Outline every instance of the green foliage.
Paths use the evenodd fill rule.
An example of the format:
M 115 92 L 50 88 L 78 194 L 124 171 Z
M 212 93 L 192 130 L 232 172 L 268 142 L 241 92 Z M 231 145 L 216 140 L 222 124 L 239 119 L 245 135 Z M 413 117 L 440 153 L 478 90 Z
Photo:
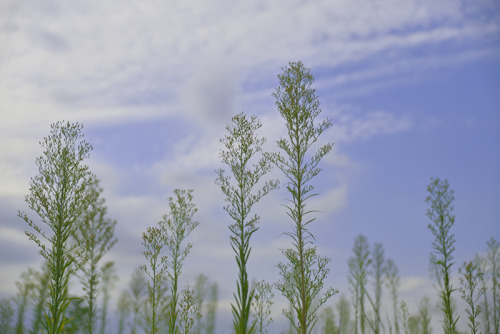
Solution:
M 117 302 L 117 309 L 119 317 L 118 330 L 118 334 L 123 334 L 125 328 L 126 322 L 131 310 L 131 297 L 129 292 L 125 290 L 120 295 Z
M 197 210 L 192 195 L 193 190 L 184 190 L 174 189 L 174 197 L 169 197 L 169 202 L 170 214 L 165 214 L 159 224 L 161 231 L 165 236 L 165 243 L 170 254 L 166 259 L 166 270 L 169 281 L 170 295 L 170 312 L 168 320 L 169 333 L 174 334 L 179 330 L 178 316 L 180 311 L 179 308 L 179 299 L 180 295 L 179 288 L 179 279 L 181 274 L 184 261 L 192 247 L 191 242 L 184 245 L 184 241 L 189 235 L 200 223 L 192 219 Z M 189 298 L 186 303 L 190 302 Z M 187 294 L 189 290 L 185 290 Z
M 399 271 L 395 263 L 392 259 L 387 259 L 385 268 L 386 272 L 386 287 L 390 290 L 392 299 L 393 309 L 393 325 L 395 330 L 395 334 L 399 334 L 399 320 L 398 297 L 397 293 L 400 283 Z
M 116 274 L 116 270 L 114 266 L 114 262 L 108 261 L 110 262 L 106 262 L 102 268 L 102 283 L 101 287 L 102 299 L 101 313 L 100 330 L 100 334 L 105 334 L 106 330 L 107 318 L 107 308 L 109 303 L 110 295 L 110 291 L 113 286 L 113 282 L 118 278 Z
M 500 298 L 499 294 L 500 284 L 500 244 L 493 236 L 491 239 L 487 241 L 487 253 L 483 256 L 476 255 L 475 262 L 483 274 L 480 278 L 480 288 L 486 293 L 483 293 L 483 300 L 481 304 L 481 313 L 483 314 L 482 329 L 483 334 L 498 333 L 500 317 Z
M 167 240 L 165 233 L 160 227 L 149 227 L 145 233 L 143 233 L 142 244 L 146 249 L 143 254 L 149 264 L 141 267 L 149 278 L 147 282 L 148 292 L 149 313 L 146 318 L 147 325 L 145 327 L 146 332 L 154 334 L 158 332 L 158 317 L 157 313 L 160 302 L 161 302 L 162 284 L 165 279 L 165 273 L 167 270 L 167 260 L 166 256 L 161 256 L 162 248 L 166 246 Z
M 94 176 L 83 162 L 89 156 L 92 146 L 83 140 L 82 125 L 58 122 L 51 125 L 51 134 L 40 143 L 44 150 L 43 155 L 35 160 L 40 174 L 31 179 L 30 192 L 25 198 L 29 208 L 37 213 L 41 222 L 48 227 L 48 231 L 35 223 L 23 212 L 19 212 L 19 216 L 37 233 L 26 232 L 27 236 L 39 246 L 41 255 L 46 259 L 50 274 L 49 291 L 49 300 L 47 304 L 45 330 L 49 333 L 61 333 L 69 320 L 65 316 L 65 311 L 69 306 L 71 299 L 68 292 L 69 279 L 76 269 L 85 259 L 81 259 L 81 250 L 77 243 L 71 243 L 72 238 L 80 227 L 80 218 L 91 204 L 97 200 L 97 194 L 90 189 L 94 181 Z
M 38 334 L 42 325 L 44 319 L 43 315 L 44 311 L 44 306 L 47 295 L 49 291 L 48 286 L 50 275 L 48 267 L 45 262 L 42 266 L 42 272 L 35 271 L 36 281 L 37 283 L 35 289 L 36 289 L 34 298 L 35 304 L 33 312 L 33 319 L 30 334 Z
M 419 316 L 417 315 L 410 315 L 408 319 L 408 332 L 411 334 L 419 334 L 421 330 L 420 325 L 421 327 L 421 322 Z
M 203 329 L 204 325 L 201 320 L 204 320 L 204 316 L 205 311 L 204 307 L 204 303 L 208 293 L 209 292 L 207 288 L 208 282 L 208 277 L 203 274 L 199 274 L 195 279 L 195 286 L 194 288 L 197 298 L 198 307 L 202 316 L 202 317 L 197 320 L 193 328 L 195 333 L 201 333 Z
M 297 332 L 297 331 L 294 326 L 295 326 L 296 320 L 296 314 L 295 316 L 293 305 L 290 303 L 289 309 L 291 312 L 292 321 L 289 321 L 289 328 L 281 332 L 281 334 L 296 334 Z
M 26 309 L 29 305 L 30 301 L 35 297 L 36 291 L 36 283 L 37 275 L 36 271 L 29 267 L 28 270 L 22 273 L 20 279 L 16 284 L 18 292 L 14 300 L 16 305 L 17 311 L 17 318 L 15 328 L 15 333 L 21 334 L 25 332 L 24 326 Z
M 239 271 L 239 275 L 237 283 L 237 292 L 234 296 L 237 305 L 232 304 L 233 322 L 235 332 L 239 334 L 252 333 L 255 324 L 249 324 L 251 304 L 254 296 L 254 291 L 250 289 L 247 271 L 247 262 L 251 252 L 250 241 L 251 236 L 257 231 L 260 218 L 258 215 L 249 216 L 253 206 L 263 197 L 278 186 L 278 181 L 274 180 L 265 182 L 263 186 L 256 191 L 254 189 L 264 175 L 272 169 L 268 160 L 261 158 L 254 164 L 250 165 L 255 156 L 262 151 L 261 146 L 265 143 L 266 139 L 257 137 L 255 133 L 261 126 L 260 121 L 254 116 L 249 117 L 241 113 L 232 118 L 232 124 L 226 127 L 229 134 L 219 141 L 225 146 L 220 153 L 221 160 L 231 171 L 232 177 L 226 174 L 225 170 L 220 168 L 217 172 L 218 176 L 216 182 L 220 187 L 225 196 L 226 205 L 224 209 L 235 222 L 229 226 L 231 233 L 230 239 Z
M 500 289 L 500 243 L 495 238 L 491 237 L 491 238 L 487 243 L 488 252 L 487 253 L 487 261 L 489 268 L 488 272 L 491 280 L 492 300 L 492 327 L 493 333 L 499 334 L 500 320 L 500 295 L 499 297 Z
M 133 320 L 132 318 L 131 334 L 136 334 L 138 326 L 143 324 L 142 318 L 142 314 L 146 300 L 146 283 L 145 285 L 146 277 L 141 266 L 133 272 L 131 279 L 129 283 L 130 297 L 130 309 L 132 314 Z
M 255 332 L 260 334 L 264 334 L 268 333 L 267 327 L 273 320 L 271 316 L 271 309 L 273 302 L 274 293 L 272 291 L 272 285 L 264 281 L 261 281 L 256 284 L 255 289 L 255 293 L 254 298 L 252 301 L 253 316 L 255 325 Z
M 327 266 L 330 260 L 317 254 L 315 247 L 307 247 L 313 242 L 314 238 L 308 228 L 315 218 L 308 218 L 312 211 L 306 211 L 306 201 L 314 195 L 311 181 L 322 170 L 317 167 L 322 158 L 332 149 L 332 144 L 327 144 L 318 149 L 312 156 L 307 155 L 309 150 L 323 132 L 331 126 L 332 122 L 328 119 L 322 121 L 317 125 L 315 121 L 321 112 L 319 101 L 312 86 L 314 79 L 309 69 L 300 62 L 291 62 L 278 77 L 280 85 L 273 94 L 276 99 L 276 105 L 280 114 L 285 121 L 287 129 L 288 137 L 278 140 L 277 145 L 284 154 L 276 153 L 266 155 L 284 174 L 288 181 L 287 190 L 291 196 L 290 205 L 286 206 L 288 215 L 294 224 L 292 232 L 284 233 L 292 239 L 292 248 L 282 251 L 288 261 L 277 265 L 282 279 L 275 287 L 288 299 L 297 315 L 296 322 L 292 319 L 292 309 L 283 311 L 297 331 L 304 334 L 312 331 L 317 320 L 316 312 L 320 306 L 330 298 L 336 291 L 330 287 L 321 297 L 320 294 L 329 270 Z
M 3 298 L 1 299 L 0 300 L 0 333 L 9 333 L 11 328 L 11 322 L 14 315 L 14 310 L 13 310 L 11 301 L 7 298 Z
M 89 312 L 88 307 L 85 302 L 82 298 L 73 297 L 71 303 L 66 310 L 65 316 L 69 319 L 71 319 L 71 321 L 67 323 L 64 327 L 63 333 L 70 334 L 74 334 L 82 332 L 86 325 L 86 316 Z
M 215 334 L 215 322 L 217 306 L 218 292 L 218 287 L 217 283 L 210 283 L 207 276 L 203 274 L 199 274 L 196 278 L 195 290 L 196 292 L 198 307 L 202 315 L 195 323 L 193 331 L 195 333 Z
M 338 333 L 338 329 L 336 325 L 335 324 L 335 316 L 333 308 L 331 306 L 327 306 L 321 311 L 320 316 L 322 324 L 321 329 L 321 333 L 326 334 L 334 334 Z
M 338 333 L 341 334 L 346 334 L 351 333 L 351 327 L 350 306 L 349 301 L 345 295 L 341 295 L 336 304 L 336 308 L 338 316 Z
M 454 209 L 453 205 L 454 197 L 454 191 L 449 188 L 449 184 L 447 180 L 441 181 L 439 178 L 435 179 L 432 178 L 427 190 L 429 194 L 425 201 L 429 206 L 426 214 L 432 222 L 428 227 L 435 238 L 432 244 L 433 252 L 431 255 L 431 265 L 434 266 L 435 273 L 441 290 L 439 294 L 441 299 L 441 309 L 444 315 L 443 329 L 445 334 L 453 334 L 457 332 L 456 325 L 458 318 L 455 314 L 455 307 L 453 303 L 452 296 L 454 289 L 451 282 L 451 269 L 454 263 L 453 253 L 455 249 L 454 245 L 455 241 L 454 235 L 451 231 L 455 221 Z
M 423 334 L 431 334 L 432 330 L 431 329 L 431 310 L 430 301 L 428 297 L 423 297 L 418 305 L 418 309 L 419 311 L 418 315 L 420 322 L 420 333 Z
M 367 316 L 365 308 L 366 286 L 368 282 L 368 272 L 372 262 L 372 259 L 370 255 L 370 250 L 367 238 L 360 234 L 354 241 L 353 251 L 354 255 L 348 259 L 349 275 L 348 280 L 351 287 L 351 291 L 353 292 L 353 303 L 355 315 L 355 334 L 359 331 L 363 334 L 365 333 L 365 323 Z
M 404 334 L 409 334 L 410 330 L 409 318 L 410 318 L 409 310 L 407 305 L 404 301 L 400 301 L 400 319 L 401 327 L 402 329 Z
M 231 244 L 239 270 L 237 289 L 232 307 L 234 328 L 236 333 L 268 333 L 274 296 L 271 285 L 263 281 L 250 288 L 248 280 L 247 263 L 251 252 L 250 238 L 258 229 L 260 217 L 251 213 L 252 206 L 279 185 L 277 179 L 259 184 L 273 163 L 285 174 L 290 200 L 286 208 L 293 230 L 284 234 L 291 238 L 293 247 L 281 251 L 287 260 L 277 265 L 281 278 L 276 287 L 291 305 L 283 312 L 290 322 L 289 333 L 365 333 L 367 323 L 375 334 L 382 332 L 413 334 L 431 334 L 431 309 L 429 299 L 425 297 L 418 304 L 418 313 L 410 314 L 406 302 L 398 302 L 399 274 L 394 261 L 385 259 L 383 245 L 377 243 L 370 249 L 367 238 L 361 235 L 356 238 L 353 249 L 354 255 L 349 258 L 349 282 L 353 295 L 354 325 L 351 319 L 349 302 L 343 295 L 335 306 L 320 308 L 336 291 L 330 288 L 323 292 L 330 259 L 318 255 L 309 226 L 313 210 L 306 209 L 307 200 L 314 196 L 312 180 L 320 171 L 319 162 L 333 147 L 328 143 L 312 154 L 307 152 L 323 132 L 332 125 L 328 119 L 317 125 L 314 120 L 320 115 L 319 103 L 311 86 L 314 80 L 308 69 L 299 62 L 290 64 L 279 77 L 280 85 L 274 94 L 279 112 L 286 122 L 289 137 L 278 141 L 280 153 L 266 154 L 259 158 L 265 139 L 254 134 L 262 126 L 256 117 L 237 114 L 227 128 L 228 134 L 220 141 L 225 145 L 220 155 L 230 174 L 219 168 L 217 182 L 226 197 L 225 210 L 235 222 L 229 226 Z M 34 319 L 29 333 L 59 333 L 96 333 L 99 321 L 101 334 L 107 332 L 106 317 L 111 288 L 116 278 L 112 261 L 100 266 L 101 261 L 115 243 L 114 230 L 116 222 L 106 218 L 107 211 L 97 179 L 83 163 L 93 148 L 82 139 L 81 125 L 60 122 L 52 125 L 51 134 L 42 141 L 43 155 L 36 160 L 39 175 L 31 179 L 30 192 L 25 198 L 29 208 L 39 214 L 35 224 L 24 211 L 18 214 L 34 231 L 25 234 L 38 245 L 45 260 L 42 273 L 29 268 L 16 283 L 18 292 L 14 299 L 17 322 L 12 326 L 14 312 L 10 299 L 0 299 L 0 333 L 25 333 L 26 318 Z M 150 333 L 158 333 L 164 329 L 172 333 L 201 333 L 214 334 L 218 287 L 201 274 L 197 279 L 195 289 L 187 287 L 179 292 L 179 282 L 184 262 L 192 246 L 186 239 L 199 223 L 192 220 L 196 210 L 191 190 L 176 190 L 169 200 L 170 212 L 155 226 L 147 229 L 142 239 L 146 264 L 134 272 L 128 291 L 123 292 L 117 303 L 119 318 L 118 333 L 124 333 L 132 314 L 131 333 L 136 334 L 138 325 Z M 451 279 L 455 239 L 452 230 L 454 224 L 453 191 L 446 180 L 431 179 L 426 200 L 428 206 L 427 215 L 432 222 L 427 226 L 435 238 L 432 244 L 431 265 L 440 288 L 439 296 L 444 317 L 443 326 L 445 334 L 458 333 Z M 472 333 L 498 334 L 500 317 L 500 243 L 493 237 L 487 243 L 487 255 L 465 263 L 459 269 L 460 293 L 467 304 L 468 326 Z M 381 320 L 382 283 L 390 290 L 393 307 L 393 321 L 387 316 L 387 328 Z M 85 298 L 72 297 L 68 292 L 70 279 L 79 271 Z M 367 290 L 368 277 L 373 278 L 373 300 Z M 367 311 L 365 300 L 370 302 L 372 310 Z M 486 321 L 478 322 L 482 312 Z
M 85 294 L 83 298 L 87 304 L 88 310 L 85 323 L 85 333 L 92 334 L 96 332 L 98 311 L 97 304 L 97 300 L 104 271 L 104 266 L 99 266 L 100 262 L 117 241 L 114 235 L 116 221 L 107 218 L 107 208 L 105 205 L 105 200 L 102 196 L 103 189 L 99 185 L 99 181 L 95 178 L 89 189 L 95 194 L 96 200 L 91 203 L 80 218 L 80 227 L 75 234 L 75 238 L 79 244 L 83 246 L 82 253 L 84 257 L 87 261 L 80 267 L 80 281 L 83 287 Z
M 477 265 L 479 269 L 484 274 L 480 278 L 480 289 L 484 291 L 483 296 L 483 300 L 481 304 L 480 304 L 483 321 L 481 322 L 482 334 L 490 334 L 491 332 L 490 311 L 488 299 L 488 274 L 487 269 L 488 271 L 487 258 L 483 257 L 476 254 L 474 261 Z
M 332 289 L 328 289 L 319 299 L 315 299 L 323 289 L 323 283 L 329 271 L 327 267 L 329 259 L 316 255 L 316 248 L 306 248 L 302 256 L 302 260 L 298 257 L 298 253 L 289 249 L 283 252 L 289 263 L 279 263 L 277 266 L 283 279 L 276 284 L 277 289 L 292 303 L 293 310 L 284 310 L 283 313 L 292 323 L 294 329 L 300 332 L 310 333 L 317 320 L 317 316 L 316 312 L 320 306 L 326 302 L 336 291 Z M 300 290 L 292 290 L 291 288 L 298 285 L 298 282 L 303 282 L 306 296 L 304 299 L 304 305 Z M 299 270 L 301 261 L 303 264 L 303 272 Z M 302 317 L 305 313 L 306 317 Z
M 375 299 L 373 304 L 374 318 L 374 329 L 375 334 L 379 334 L 382 326 L 380 311 L 381 311 L 382 285 L 384 279 L 385 273 L 385 261 L 383 245 L 379 243 L 375 243 L 373 248 L 372 255 L 372 271 L 374 278 L 374 288 L 375 292 L 374 295 Z
M 415 314 L 410 314 L 407 304 L 403 301 L 400 302 L 399 307 L 400 309 L 398 313 L 399 321 L 402 331 L 406 334 L 431 334 L 431 329 L 430 302 L 427 297 L 423 297 L 417 305 L 418 307 L 418 312 Z M 392 330 L 389 332 L 392 333 Z
M 460 286 L 460 291 L 462 295 L 462 299 L 467 303 L 468 307 L 466 311 L 468 315 L 468 326 L 470 329 L 472 334 L 478 333 L 479 329 L 479 324 L 478 317 L 481 311 L 481 309 L 478 303 L 481 296 L 485 291 L 479 287 L 481 281 L 483 276 L 483 272 L 480 269 L 477 263 L 470 261 L 464 263 L 459 269 L 459 274 L 462 276 L 459 278 Z
M 178 311 L 178 320 L 175 329 L 175 333 L 184 334 L 189 334 L 191 331 L 195 323 L 201 316 L 199 305 L 196 292 L 188 286 L 182 290 L 180 297 Z
M 207 306 L 206 320 L 206 324 L 205 333 L 208 334 L 215 334 L 216 316 L 217 305 L 218 295 L 218 287 L 217 283 L 213 283 L 210 290 L 210 298 L 209 302 Z

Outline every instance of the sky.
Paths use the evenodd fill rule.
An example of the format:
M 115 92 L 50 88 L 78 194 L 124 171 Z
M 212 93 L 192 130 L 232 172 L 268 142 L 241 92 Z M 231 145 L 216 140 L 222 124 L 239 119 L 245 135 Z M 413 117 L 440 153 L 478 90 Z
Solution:
M 35 245 L 23 233 L 30 228 L 17 215 L 18 209 L 36 218 L 24 201 L 31 177 L 37 175 L 35 160 L 42 152 L 39 141 L 50 133 L 50 124 L 62 120 L 83 123 L 85 139 L 94 146 L 87 163 L 101 181 L 110 217 L 117 220 L 116 235 L 119 240 L 107 257 L 115 262 L 120 279 L 116 282 L 115 295 L 125 288 L 134 269 L 143 263 L 141 236 L 148 226 L 155 225 L 168 210 L 167 199 L 176 188 L 193 189 L 200 225 L 189 237 L 193 247 L 186 261 L 182 282 L 191 282 L 201 272 L 220 285 L 218 332 L 230 333 L 230 304 L 235 287 L 237 269 L 229 242 L 229 218 L 222 209 L 225 200 L 214 182 L 216 169 L 222 167 L 218 154 L 221 139 L 232 116 L 242 111 L 259 117 L 263 125 L 258 134 L 267 138 L 266 151 L 276 151 L 276 141 L 287 133 L 271 95 L 278 85 L 277 76 L 289 62 L 301 60 L 312 72 L 323 116 L 331 119 L 334 125 L 321 136 L 320 143 L 334 142 L 333 151 L 320 163 L 323 170 L 313 182 L 318 195 L 310 201 L 310 208 L 318 210 L 312 229 L 320 255 L 331 257 L 328 284 L 349 297 L 347 262 L 356 236 L 363 233 L 371 243 L 383 243 L 386 256 L 395 260 L 401 275 L 401 294 L 412 310 L 423 294 L 435 299 L 436 290 L 427 270 L 433 237 L 427 227 L 426 189 L 431 177 L 446 178 L 455 192 L 456 266 L 485 251 L 488 238 L 500 238 L 500 18 L 499 1 L 417 0 L 215 1 L 96 0 L 56 1 L 3 0 L 0 4 L 0 272 L 0 296 L 11 296 L 20 273 L 30 266 L 38 268 L 42 260 Z M 260 228 L 251 241 L 250 279 L 278 281 L 277 262 L 284 260 L 279 250 L 289 247 L 291 241 L 281 234 L 290 229 L 283 205 L 289 197 L 284 187 L 270 194 L 254 208 L 261 217 Z M 275 291 L 275 331 L 285 326 L 279 309 L 287 302 Z M 283 179 L 276 170 L 271 175 Z

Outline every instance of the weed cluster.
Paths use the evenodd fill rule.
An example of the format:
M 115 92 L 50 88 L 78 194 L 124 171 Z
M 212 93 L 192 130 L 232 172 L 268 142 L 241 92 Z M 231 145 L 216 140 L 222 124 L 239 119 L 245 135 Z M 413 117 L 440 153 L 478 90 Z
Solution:
M 268 333 L 275 289 L 285 297 L 289 306 L 282 313 L 289 320 L 289 333 L 394 333 L 431 334 L 431 306 L 428 297 L 423 297 L 418 303 L 418 313 L 411 314 L 407 303 L 399 298 L 400 278 L 396 262 L 386 257 L 383 245 L 379 243 L 370 244 L 367 237 L 360 235 L 354 240 L 353 254 L 348 261 L 351 302 L 343 294 L 334 306 L 326 303 L 339 291 L 326 285 L 330 259 L 320 255 L 310 228 L 315 219 L 309 200 L 316 195 L 312 181 L 320 173 L 319 162 L 334 148 L 332 143 L 313 149 L 322 133 L 333 125 L 329 118 L 318 121 L 321 111 L 311 72 L 300 61 L 290 63 L 278 77 L 280 85 L 273 94 L 278 111 L 286 125 L 287 135 L 277 141 L 277 152 L 262 152 L 265 140 L 256 133 L 262 126 L 258 118 L 241 113 L 234 116 L 221 143 L 220 157 L 223 167 L 216 170 L 216 182 L 225 197 L 224 209 L 229 217 L 230 244 L 234 253 L 238 275 L 232 304 L 233 330 L 237 334 Z M 29 193 L 25 199 L 28 206 L 39 218 L 33 220 L 24 212 L 17 213 L 31 229 L 25 233 L 39 248 L 44 261 L 41 271 L 30 269 L 20 275 L 15 298 L 0 300 L 0 333 L 107 333 L 110 292 L 116 279 L 114 261 L 102 262 L 117 240 L 115 233 L 116 221 L 109 218 L 99 181 L 85 163 L 93 147 L 83 139 L 82 127 L 79 123 L 58 122 L 52 125 L 49 136 L 40 141 L 44 153 L 35 161 L 39 174 L 31 179 Z M 133 272 L 127 290 L 122 291 L 117 301 L 118 333 L 215 333 L 218 286 L 201 273 L 192 285 L 182 283 L 182 269 L 192 247 L 188 237 L 200 224 L 194 219 L 197 211 L 192 190 L 176 189 L 168 200 L 168 211 L 156 225 L 148 227 L 142 236 L 144 263 Z M 456 290 L 452 283 L 455 250 L 453 193 L 447 180 L 433 179 L 428 186 L 427 215 L 431 222 L 428 227 L 433 236 L 431 259 L 432 274 L 438 284 L 443 330 L 446 334 L 458 334 L 457 323 L 459 318 L 453 297 Z M 251 238 L 258 232 L 261 221 L 255 205 L 279 185 L 279 181 L 265 178 L 274 166 L 281 171 L 289 198 L 284 210 L 290 221 L 291 229 L 283 232 L 290 239 L 290 246 L 282 251 L 283 261 L 276 264 L 281 279 L 275 284 L 263 281 L 253 284 L 249 281 L 248 263 L 251 253 Z M 472 333 L 498 334 L 500 319 L 499 279 L 500 271 L 500 243 L 492 237 L 487 243 L 487 255 L 465 263 L 459 269 L 459 291 L 467 306 L 467 325 Z M 78 277 L 84 293 L 80 296 L 70 294 L 69 284 L 72 277 Z M 381 307 L 384 290 L 390 294 L 392 310 L 388 312 Z

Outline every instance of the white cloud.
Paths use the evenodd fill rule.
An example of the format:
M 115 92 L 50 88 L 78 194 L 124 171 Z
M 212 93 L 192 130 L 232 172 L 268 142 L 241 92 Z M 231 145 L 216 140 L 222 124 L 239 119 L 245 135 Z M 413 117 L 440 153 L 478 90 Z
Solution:
M 428 281 L 426 278 L 420 277 L 404 277 L 401 281 L 400 291 L 403 293 L 407 293 L 412 292 L 416 290 L 418 290 L 427 285 L 428 285 Z
M 347 206 L 347 198 L 348 188 L 347 184 L 343 184 L 339 186 L 331 188 L 328 190 L 320 194 L 320 196 L 316 196 L 311 199 L 310 207 L 324 214 L 332 215 L 338 212 L 343 209 Z
M 397 1 L 389 0 L 378 2 L 360 1 L 345 1 L 283 2 L 240 4 L 217 1 L 213 3 L 172 1 L 165 3 L 154 1 L 135 2 L 93 1 L 65 3 L 58 1 L 36 3 L 25 1 L 4 3 L 3 18 L 7 23 L 2 26 L 0 35 L 8 47 L 1 52 L 0 102 L 11 110 L 25 109 L 24 117 L 37 115 L 43 119 L 54 113 L 57 118 L 80 109 L 93 118 L 102 119 L 104 114 L 113 119 L 144 113 L 144 105 L 157 105 L 165 112 L 179 111 L 180 100 L 186 101 L 190 111 L 204 108 L 221 113 L 234 106 L 239 89 L 238 82 L 256 82 L 276 71 L 288 61 L 303 58 L 312 67 L 333 67 L 370 58 L 387 50 L 391 62 L 414 57 L 405 50 L 414 46 L 444 42 L 459 46 L 461 41 L 483 39 L 499 32 L 499 25 L 493 21 L 465 20 L 457 1 Z M 129 106 L 134 103 L 143 106 L 136 109 Z M 159 117 L 153 111 L 146 117 Z M 25 118 L 15 123 L 26 123 L 29 119 Z M 101 113 L 91 113 L 92 109 L 100 109 Z M 453 55 L 462 53 L 458 48 Z
M 334 167 L 338 167 L 356 171 L 355 170 L 359 170 L 359 165 L 355 162 L 346 154 L 341 151 L 339 143 L 335 143 L 333 150 L 333 152 L 324 157 L 324 161 L 330 165 Z
M 119 221 L 117 228 L 123 240 L 116 249 L 133 251 L 140 243 L 140 233 L 159 220 L 167 208 L 166 199 L 173 188 L 195 188 L 195 199 L 199 206 L 200 228 L 193 236 L 195 246 L 185 269 L 189 275 L 212 268 L 225 268 L 233 260 L 227 237 L 227 221 L 221 209 L 222 195 L 213 182 L 218 162 L 219 140 L 231 115 L 242 111 L 260 115 L 263 125 L 261 133 L 269 139 L 266 148 L 274 149 L 276 139 L 284 135 L 284 126 L 274 106 L 271 92 L 281 67 L 300 58 L 316 73 L 318 88 L 339 91 L 339 97 L 365 93 L 383 85 L 389 78 L 393 83 L 408 81 L 407 74 L 447 66 L 457 66 L 464 62 L 500 54 L 494 42 L 500 30 L 498 12 L 493 11 L 490 18 L 481 16 L 481 12 L 494 6 L 494 1 L 482 0 L 473 4 L 451 0 L 387 0 L 249 1 L 245 2 L 215 1 L 101 1 L 49 1 L 8 0 L 0 2 L 0 155 L 1 195 L 19 197 L 27 193 L 28 179 L 36 173 L 33 159 L 40 154 L 39 140 L 47 135 L 50 123 L 62 119 L 84 122 L 103 129 L 116 123 L 182 117 L 190 120 L 183 137 L 173 143 L 173 153 L 134 173 L 108 162 L 107 157 L 100 156 L 90 165 L 102 180 L 111 216 Z M 339 147 L 346 143 L 409 130 L 415 126 L 414 121 L 402 111 L 397 113 L 381 110 L 361 111 L 352 105 L 323 106 L 325 114 L 333 115 L 334 125 L 323 137 L 336 143 L 333 153 L 324 160 L 334 166 L 349 169 L 356 165 Z M 263 223 L 260 231 L 276 237 L 286 225 L 286 216 L 282 213 L 283 192 L 277 191 L 259 205 Z M 347 205 L 348 183 L 342 183 L 337 187 L 321 193 L 310 206 L 328 213 L 337 212 Z M 275 253 L 284 241 L 280 238 L 253 251 L 257 270 L 271 268 Z M 133 268 L 140 257 L 125 252 L 115 254 L 122 275 L 130 274 L 122 267 Z M 0 286 L 11 288 L 22 267 L 10 266 L 2 272 Z M 402 290 L 416 294 L 426 279 L 411 277 L 402 280 Z M 142 193 L 135 190 L 140 181 L 154 183 L 156 193 Z M 1 230 L 1 235 L 16 240 L 27 240 L 20 230 Z M 227 285 L 235 283 L 221 270 L 216 270 L 214 279 Z M 429 52 L 423 55 L 415 51 L 424 46 Z
M 182 98 L 188 115 L 196 121 L 206 127 L 214 125 L 218 125 L 222 121 L 229 120 L 238 109 L 236 100 L 238 96 L 239 84 L 235 73 L 228 64 L 224 64 L 219 61 L 202 59 L 199 64 L 193 65 L 197 68 L 192 74 L 190 78 L 186 80 L 182 93 Z
M 19 278 L 22 272 L 27 271 L 26 263 L 19 264 L 6 266 L 2 266 L 2 275 L 0 275 L 0 298 L 13 296 L 17 288 L 15 283 Z M 30 267 L 38 269 L 40 263 L 31 263 Z
M 7 242 L 17 244 L 17 245 L 32 246 L 33 242 L 29 240 L 26 236 L 22 231 L 6 227 L 0 227 L 0 240 L 4 240 L 1 242 Z
M 347 105 L 343 105 L 335 109 L 333 120 L 334 125 L 331 130 L 330 136 L 335 143 L 351 142 L 357 140 L 366 140 L 377 135 L 381 135 L 392 134 L 408 130 L 413 126 L 412 120 L 403 113 L 400 115 L 385 111 L 374 111 L 361 113 L 355 108 Z

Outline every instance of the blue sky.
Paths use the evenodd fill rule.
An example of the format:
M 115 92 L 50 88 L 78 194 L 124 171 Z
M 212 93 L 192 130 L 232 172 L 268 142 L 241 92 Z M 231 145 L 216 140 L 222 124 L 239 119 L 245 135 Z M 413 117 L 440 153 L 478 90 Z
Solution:
M 25 223 L 15 215 L 18 210 L 28 210 L 23 200 L 28 191 L 29 179 L 36 174 L 34 160 L 42 152 L 37 142 L 49 133 L 51 122 L 66 120 L 83 123 L 86 138 L 95 148 L 88 163 L 104 185 L 110 216 L 118 220 L 116 231 L 119 241 L 108 257 L 115 261 L 121 277 L 116 290 L 121 291 L 134 267 L 142 263 L 141 232 L 161 219 L 167 208 L 167 199 L 175 188 L 194 188 L 200 226 L 191 236 L 194 246 L 185 266 L 185 283 L 201 272 L 220 285 L 220 315 L 227 314 L 237 273 L 228 238 L 228 218 L 222 210 L 223 196 L 214 184 L 220 146 L 218 142 L 232 116 L 241 111 L 259 116 L 263 124 L 260 134 L 268 138 L 266 149 L 275 151 L 275 142 L 285 131 L 271 95 L 278 83 L 276 76 L 289 61 L 301 60 L 312 69 L 324 116 L 333 119 L 334 126 L 324 134 L 322 140 L 335 142 L 334 150 L 322 163 L 323 171 L 315 182 L 319 193 L 310 206 L 321 211 L 313 228 L 321 254 L 332 257 L 329 283 L 347 294 L 347 263 L 355 236 L 362 233 L 372 242 L 383 242 L 387 254 L 399 266 L 403 284 L 401 295 L 410 305 L 424 294 L 435 295 L 427 270 L 432 237 L 427 229 L 424 200 L 430 177 L 447 178 L 456 194 L 456 263 L 460 263 L 485 250 L 485 243 L 492 235 L 499 239 L 500 189 L 500 6 L 498 1 L 419 0 L 279 1 L 213 1 L 209 3 L 198 1 L 6 1 L 0 3 L 0 267 L 0 296 L 9 294 L 23 269 L 41 263 L 35 247 L 24 235 Z M 282 258 L 278 249 L 287 247 L 289 240 L 279 235 L 289 227 L 281 205 L 288 196 L 283 189 L 273 192 L 257 209 L 263 222 L 253 241 L 250 277 L 277 281 L 275 265 Z M 279 305 L 285 302 L 278 296 L 275 318 L 280 319 Z M 228 330 L 229 322 L 220 320 L 220 330 Z

